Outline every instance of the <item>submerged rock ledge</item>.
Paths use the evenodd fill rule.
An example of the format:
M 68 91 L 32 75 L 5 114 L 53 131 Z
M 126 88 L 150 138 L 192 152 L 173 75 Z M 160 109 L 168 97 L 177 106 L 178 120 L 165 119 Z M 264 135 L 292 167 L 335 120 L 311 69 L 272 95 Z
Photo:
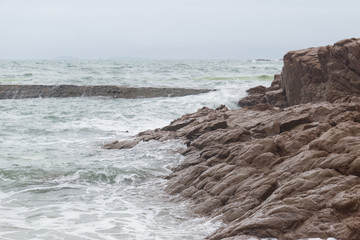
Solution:
M 115 98 L 142 98 L 165 97 L 177 97 L 204 93 L 212 91 L 208 89 L 196 89 L 174 88 L 151 88 L 143 87 L 139 88 L 131 87 L 109 86 L 103 85 L 87 86 L 65 85 L 0 85 L 0 99 L 14 99 L 37 98 L 54 98 L 77 97 L 84 97 L 101 96 Z
M 162 141 L 175 138 L 182 139 L 188 147 L 182 154 L 187 158 L 182 164 L 173 169 L 173 173 L 168 176 L 166 191 L 192 203 L 197 213 L 221 219 L 226 224 L 206 239 L 213 240 L 235 240 L 246 239 L 251 236 L 260 237 L 274 237 L 280 239 L 323 238 L 333 237 L 337 239 L 356 240 L 360 239 L 360 97 L 358 93 L 360 84 L 360 48 L 359 39 L 349 39 L 324 48 L 311 49 L 290 52 L 286 56 L 282 74 L 276 76 L 271 88 L 257 87 L 249 90 L 250 96 L 239 102 L 247 107 L 236 110 L 228 110 L 224 105 L 216 109 L 203 108 L 194 113 L 185 115 L 163 128 L 140 133 L 131 140 L 110 143 L 103 147 L 110 149 L 131 148 L 141 141 L 157 140 Z M 321 71 L 314 62 L 321 62 L 321 66 L 328 66 Z M 329 52 L 331 57 L 324 58 L 324 49 Z M 344 65 L 339 67 L 331 62 L 339 62 Z

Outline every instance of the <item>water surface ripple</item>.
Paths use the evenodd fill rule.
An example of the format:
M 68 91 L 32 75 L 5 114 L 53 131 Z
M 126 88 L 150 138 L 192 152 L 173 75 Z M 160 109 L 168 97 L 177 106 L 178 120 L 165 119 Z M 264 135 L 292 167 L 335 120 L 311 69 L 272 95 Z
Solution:
M 106 60 L 47 61 L 43 60 L 15 61 L 7 61 L 1 60 L 0 84 L 39 84 L 118 85 L 136 87 L 164 87 L 215 88 L 219 91 L 196 95 L 172 98 L 112 99 L 100 97 L 78 98 L 0 100 L 0 239 L 150 239 L 201 239 L 208 235 L 219 227 L 219 222 L 197 216 L 188 207 L 186 203 L 179 203 L 162 191 L 166 182 L 162 177 L 170 173 L 170 169 L 185 159 L 177 152 L 185 147 L 180 141 L 174 141 L 141 143 L 132 149 L 111 151 L 102 149 L 103 144 L 118 139 L 126 139 L 139 132 L 164 126 L 176 118 L 205 106 L 214 108 L 224 104 L 235 109 L 237 100 L 244 95 L 247 88 L 260 84 L 269 85 L 273 74 L 280 72 L 282 65 L 279 61 L 266 62 L 225 60 L 212 61 L 202 60 L 138 60 L 134 61 Z

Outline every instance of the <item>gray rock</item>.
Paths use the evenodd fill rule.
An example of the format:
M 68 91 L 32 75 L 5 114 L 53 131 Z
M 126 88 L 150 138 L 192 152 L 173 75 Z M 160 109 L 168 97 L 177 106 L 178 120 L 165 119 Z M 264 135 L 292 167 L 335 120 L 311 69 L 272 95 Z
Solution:
M 0 99 L 13 99 L 36 98 L 55 98 L 78 97 L 86 97 L 99 96 L 115 98 L 142 98 L 165 97 L 175 97 L 205 93 L 211 91 L 207 89 L 195 89 L 173 88 L 137 88 L 113 86 L 104 86 L 100 85 L 90 86 L 60 85 L 0 85 Z

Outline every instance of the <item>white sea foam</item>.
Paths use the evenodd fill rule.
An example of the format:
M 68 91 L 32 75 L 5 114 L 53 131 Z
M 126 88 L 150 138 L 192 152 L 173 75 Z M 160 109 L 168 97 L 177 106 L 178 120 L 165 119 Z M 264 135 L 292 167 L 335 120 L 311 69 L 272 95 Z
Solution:
M 102 149 L 102 144 L 115 140 L 128 138 L 141 131 L 162 127 L 184 114 L 195 111 L 204 106 L 214 108 L 224 103 L 231 108 L 236 108 L 236 101 L 245 94 L 245 90 L 260 83 L 269 85 L 269 82 L 250 77 L 247 81 L 243 76 L 269 75 L 280 72 L 281 63 L 275 62 L 227 61 L 159 61 L 107 61 L 1 61 L 0 84 L 7 84 L 2 79 L 11 78 L 14 84 L 108 84 L 134 86 L 209 88 L 219 90 L 204 94 L 174 98 L 134 99 L 85 98 L 47 99 L 0 100 L 0 201 L 0 239 L 157 239 L 201 239 L 217 229 L 221 223 L 197 216 L 183 203 L 174 202 L 163 190 L 166 182 L 162 177 L 170 173 L 170 169 L 185 159 L 176 151 L 185 147 L 179 141 L 169 141 L 161 143 L 155 141 L 143 142 L 131 149 L 111 151 Z M 208 80 L 214 76 L 222 78 Z

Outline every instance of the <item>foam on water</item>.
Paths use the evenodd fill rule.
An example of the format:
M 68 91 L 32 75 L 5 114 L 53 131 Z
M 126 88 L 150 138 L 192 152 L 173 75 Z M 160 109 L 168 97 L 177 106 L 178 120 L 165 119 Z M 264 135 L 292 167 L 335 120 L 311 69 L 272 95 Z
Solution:
M 241 80 L 250 81 L 254 80 L 267 81 L 271 81 L 275 78 L 274 77 L 273 75 L 256 75 L 254 76 L 250 76 L 232 77 L 218 77 L 220 76 L 214 77 L 205 77 L 197 79 L 198 80 Z
M 162 144 L 156 142 L 142 143 L 130 150 L 114 151 L 98 150 L 90 152 L 88 156 L 77 159 L 57 159 L 53 161 L 43 158 L 24 159 L 15 161 L 5 170 L 0 170 L 1 182 L 1 202 L 0 235 L 2 239 L 119 239 L 171 239 L 183 238 L 196 239 L 191 235 L 204 236 L 218 224 L 203 218 L 198 218 L 194 215 L 185 206 L 171 201 L 170 197 L 161 191 L 165 183 L 163 179 L 158 177 L 170 174 L 170 168 L 182 161 L 182 157 L 174 151 L 184 147 L 180 142 L 170 141 Z M 192 233 L 187 232 L 190 226 Z
M 207 88 L 224 84 L 223 82 L 237 82 L 247 80 L 251 81 L 256 80 L 271 80 L 272 75 L 280 72 L 282 65 L 282 61 L 274 61 L 258 62 L 250 60 L 50 60 L 34 60 L 12 61 L 0 60 L 0 66 L 2 70 L 0 74 L 0 84 L 10 81 L 17 84 L 56 84 L 101 85 L 118 85 L 138 87 L 177 87 L 200 88 Z M 217 83 L 209 83 L 209 79 L 218 80 Z M 266 79 L 262 79 L 262 75 L 267 76 Z
M 172 168 L 185 159 L 177 151 L 185 147 L 180 141 L 169 141 L 162 143 L 154 141 L 142 143 L 131 149 L 109 151 L 101 148 L 102 144 L 121 139 L 126 139 L 144 130 L 163 127 L 176 118 L 205 106 L 213 108 L 225 103 L 229 108 L 236 108 L 236 103 L 240 97 L 245 95 L 245 90 L 260 83 L 269 85 L 269 82 L 254 78 L 240 80 L 235 77 L 270 75 L 280 71 L 281 64 L 277 62 L 227 61 L 201 61 L 0 61 L 0 67 L 5 70 L 0 73 L 0 79 L 13 78 L 24 78 L 32 84 L 107 84 L 141 86 L 161 86 L 219 89 L 205 94 L 175 98 L 130 99 L 87 98 L 1 100 L 0 108 L 0 239 L 186 239 L 202 239 L 218 228 L 221 223 L 195 215 L 188 207 L 186 203 L 179 203 L 163 191 L 166 182 L 162 177 L 168 175 Z M 230 79 L 206 80 L 207 76 L 224 76 Z M 26 83 L 22 79 L 16 83 Z M 270 72 L 267 68 L 275 68 Z

